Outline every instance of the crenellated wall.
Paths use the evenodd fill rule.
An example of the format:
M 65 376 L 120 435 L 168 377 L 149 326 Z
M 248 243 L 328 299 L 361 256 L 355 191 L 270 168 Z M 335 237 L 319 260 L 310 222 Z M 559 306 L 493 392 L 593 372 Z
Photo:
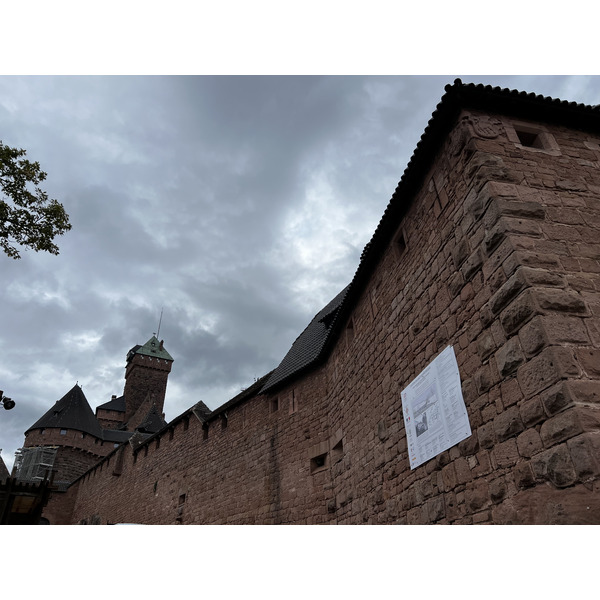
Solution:
M 74 502 L 70 522 L 216 523 L 600 523 L 598 484 L 600 445 L 600 141 L 579 130 L 464 110 L 428 170 L 413 198 L 404 198 L 406 211 L 391 242 L 374 269 L 326 363 L 274 394 L 247 397 L 210 416 L 207 429 L 192 412 L 174 421 L 169 428 L 134 450 L 128 443 L 90 471 L 57 502 Z M 447 345 L 455 349 L 472 436 L 417 468 L 409 469 L 400 393 Z

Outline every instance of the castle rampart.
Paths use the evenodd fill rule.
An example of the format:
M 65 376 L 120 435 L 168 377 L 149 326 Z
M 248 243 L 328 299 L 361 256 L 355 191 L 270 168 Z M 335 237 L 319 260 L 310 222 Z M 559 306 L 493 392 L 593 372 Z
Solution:
M 190 410 L 136 448 L 127 443 L 78 480 L 65 495 L 74 505 L 70 522 L 211 523 L 394 523 L 408 524 L 547 523 L 600 523 L 598 480 L 600 464 L 600 119 L 557 114 L 543 99 L 510 102 L 506 92 L 478 92 L 456 86 L 461 109 L 452 114 L 452 101 L 441 105 L 392 200 L 331 323 L 320 357 L 298 374 L 290 372 L 271 388 L 267 381 L 208 415 Z M 410 470 L 400 392 L 448 345 L 454 348 L 472 435 L 419 467 Z

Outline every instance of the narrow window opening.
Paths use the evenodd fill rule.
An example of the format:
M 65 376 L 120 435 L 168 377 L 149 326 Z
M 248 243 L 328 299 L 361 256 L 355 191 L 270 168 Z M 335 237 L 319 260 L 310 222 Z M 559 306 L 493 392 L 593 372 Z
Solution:
M 221 425 L 222 429 L 226 429 L 228 424 L 228 418 L 227 413 L 223 413 L 221 416 Z
M 332 448 L 331 455 L 332 460 L 334 463 L 340 461 L 343 456 L 343 442 L 340 438 L 340 441 Z
M 137 461 L 138 456 L 137 452 L 133 454 L 133 463 L 135 464 Z
M 327 453 L 323 453 L 323 454 L 313 457 L 310 462 L 310 468 L 311 474 L 322 470 L 327 466 Z
M 158 450 L 160 446 L 160 437 L 157 437 L 156 440 L 156 449 Z
M 347 342 L 350 343 L 353 341 L 354 337 L 354 323 L 352 318 L 351 318 L 348 323 L 346 327 L 346 334 Z
M 526 131 L 515 129 L 518 138 L 522 146 L 535 148 L 542 149 L 544 148 L 541 138 L 538 132 Z
M 154 484 L 153 488 L 153 492 L 156 494 L 157 491 L 158 481 L 155 481 Z
M 278 397 L 276 398 L 271 399 L 270 404 L 270 412 L 273 413 L 278 411 L 279 409 L 279 399 Z
M 148 446 L 147 444 L 144 448 L 144 457 L 147 457 L 148 453 Z
M 396 236 L 394 242 L 394 246 L 396 254 L 398 258 L 403 255 L 406 249 L 406 242 L 404 234 L 401 230 Z
M 209 434 L 209 427 L 207 423 L 204 423 L 202 427 L 203 431 L 203 440 L 208 440 Z
M 174 430 L 172 427 L 169 431 L 169 441 L 173 440 L 174 436 Z
M 186 431 L 188 430 L 189 426 L 189 418 L 185 418 L 183 421 L 183 430 Z
M 291 395 L 290 396 L 290 414 L 296 413 L 297 409 L 297 400 L 295 395 L 295 391 L 292 391 Z
M 179 497 L 179 506 L 181 506 L 185 503 L 186 499 L 186 494 L 181 494 Z

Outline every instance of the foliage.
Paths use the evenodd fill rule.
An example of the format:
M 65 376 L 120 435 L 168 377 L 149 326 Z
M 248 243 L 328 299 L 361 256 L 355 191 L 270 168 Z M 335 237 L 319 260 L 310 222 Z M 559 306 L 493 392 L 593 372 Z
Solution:
M 47 193 L 40 189 L 39 184 L 46 179 L 46 173 L 41 170 L 38 162 L 31 162 L 24 157 L 27 151 L 6 146 L 0 140 L 0 187 L 2 195 L 0 197 L 0 247 L 10 258 L 17 259 L 21 257 L 16 245 L 25 246 L 37 251 L 45 251 L 56 255 L 60 253 L 58 247 L 53 241 L 55 237 L 71 229 L 69 218 L 62 205 L 57 200 L 49 199 Z

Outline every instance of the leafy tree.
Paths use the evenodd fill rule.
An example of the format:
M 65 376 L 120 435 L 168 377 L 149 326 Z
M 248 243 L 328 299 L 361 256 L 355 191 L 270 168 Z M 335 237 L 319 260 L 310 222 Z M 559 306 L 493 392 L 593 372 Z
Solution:
M 49 199 L 47 194 L 38 185 L 46 179 L 46 173 L 41 170 L 38 162 L 31 162 L 24 157 L 27 151 L 6 146 L 0 140 L 0 187 L 2 195 L 0 197 L 0 247 L 10 258 L 17 259 L 21 257 L 16 245 L 25 246 L 37 251 L 46 251 L 56 255 L 60 253 L 58 247 L 53 241 L 55 237 L 71 229 L 69 218 L 62 205 L 57 200 Z

